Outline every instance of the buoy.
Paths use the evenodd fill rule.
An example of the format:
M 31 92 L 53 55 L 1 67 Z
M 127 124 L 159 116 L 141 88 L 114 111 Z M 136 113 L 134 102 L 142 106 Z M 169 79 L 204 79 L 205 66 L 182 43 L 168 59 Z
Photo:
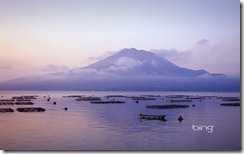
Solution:
M 137 101 L 136 99 L 136 103 L 139 103 L 138 99 Z
M 66 107 L 63 109 L 66 111 L 69 109 Z
M 193 104 L 192 107 L 195 107 L 195 104 Z
M 180 123 L 183 119 L 182 116 L 179 116 L 178 120 Z
M 56 105 L 56 102 L 53 102 L 54 105 Z

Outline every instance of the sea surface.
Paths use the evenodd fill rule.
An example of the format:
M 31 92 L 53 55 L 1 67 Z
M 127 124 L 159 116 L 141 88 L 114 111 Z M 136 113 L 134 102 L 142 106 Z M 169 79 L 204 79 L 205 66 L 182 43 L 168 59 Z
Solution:
M 31 95 L 38 95 L 37 99 L 33 100 L 34 105 L 18 105 L 0 106 L 0 108 L 10 108 L 14 109 L 14 113 L 0 113 L 0 149 L 5 150 L 97 150 L 181 150 L 241 150 L 241 131 L 240 118 L 241 114 L 240 107 L 220 106 L 221 103 L 228 103 L 222 101 L 219 97 L 240 97 L 240 93 L 218 92 L 123 92 L 119 91 L 115 92 L 103 91 L 0 91 L 0 99 L 10 99 L 14 96 Z M 125 104 L 93 104 L 88 101 L 76 101 L 74 97 L 63 98 L 68 95 L 76 95 L 95 96 L 100 97 L 104 100 L 116 100 L 125 101 Z M 182 99 L 186 98 L 166 98 L 170 95 L 187 95 L 192 97 L 209 96 L 201 100 L 195 98 L 192 102 L 180 102 L 174 103 L 165 102 L 165 100 Z M 174 104 L 189 105 L 189 108 L 167 109 L 149 109 L 144 106 L 151 105 L 165 105 L 168 104 Z M 138 103 L 130 98 L 126 97 L 121 97 L 107 98 L 107 95 L 139 96 L 144 95 L 154 95 L 157 100 L 139 100 Z M 137 118 L 140 113 L 158 115 L 162 114 L 166 115 L 167 121 L 157 120 L 141 120 Z M 15 110 L 19 107 L 40 107 L 45 108 L 45 112 L 31 113 L 22 113 Z M 178 121 L 179 116 L 183 116 L 183 121 Z M 51 101 L 46 101 L 49 96 Z M 63 109 L 67 107 L 67 112 Z M 52 104 L 55 100 L 56 105 Z M 194 124 L 195 130 L 192 128 Z

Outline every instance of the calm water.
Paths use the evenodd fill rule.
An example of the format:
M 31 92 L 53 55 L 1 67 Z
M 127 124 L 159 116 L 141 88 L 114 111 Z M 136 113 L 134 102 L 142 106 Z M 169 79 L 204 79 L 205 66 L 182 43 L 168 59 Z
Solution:
M 2 108 L 9 107 L 13 108 L 15 112 L 11 113 L 4 113 L 0 114 L 0 149 L 7 150 L 241 150 L 240 107 L 228 107 L 220 106 L 221 99 L 213 98 L 206 98 L 201 102 L 198 100 L 188 103 L 173 103 L 176 104 L 189 104 L 190 108 L 174 109 L 148 109 L 144 106 L 154 104 L 158 105 L 169 104 L 164 102 L 166 95 L 174 95 L 178 94 L 200 96 L 231 96 L 240 97 L 240 93 L 210 93 L 202 92 L 196 93 L 188 92 L 59 92 L 37 91 L 33 92 L 15 91 L 1 91 L 0 96 L 3 95 L 2 99 L 12 98 L 13 96 L 30 95 L 39 95 L 38 99 L 31 101 L 34 103 L 33 107 L 42 107 L 47 110 L 42 113 L 21 113 L 16 111 L 17 107 L 25 107 L 16 105 L 10 106 L 0 106 Z M 115 100 L 124 100 L 126 104 L 93 104 L 83 101 L 75 101 L 75 98 L 62 98 L 62 96 L 73 95 L 100 96 L 103 100 L 107 100 L 106 95 L 115 95 L 115 94 L 132 96 L 149 95 L 159 95 L 162 97 L 156 97 L 156 101 L 149 100 L 139 101 L 139 104 L 128 98 L 115 98 Z M 166 114 L 167 121 L 149 120 L 139 120 L 137 115 L 141 113 L 146 114 Z M 204 129 L 201 131 L 194 131 L 191 125 L 213 125 L 213 132 L 209 133 Z M 50 103 L 43 97 L 48 95 L 51 97 Z M 181 123 L 176 119 L 181 115 L 184 119 Z M 63 110 L 64 107 L 68 107 L 68 111 Z M 194 107 L 190 106 L 193 104 L 197 105 Z M 57 104 L 53 105 L 54 100 Z

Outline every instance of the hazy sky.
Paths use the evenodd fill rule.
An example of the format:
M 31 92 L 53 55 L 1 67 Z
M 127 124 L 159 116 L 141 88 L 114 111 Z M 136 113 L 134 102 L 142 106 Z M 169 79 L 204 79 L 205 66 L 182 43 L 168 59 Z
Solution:
M 148 50 L 166 49 L 168 50 L 173 48 L 179 52 L 201 52 L 195 49 L 196 43 L 204 39 L 211 43 L 205 55 L 208 57 L 195 56 L 193 61 L 188 61 L 187 66 L 189 68 L 199 69 L 203 66 L 203 69 L 220 72 L 219 70 L 224 70 L 220 64 L 214 66 L 214 61 L 219 61 L 223 60 L 228 62 L 228 68 L 224 73 L 234 76 L 239 74 L 240 68 L 238 68 L 240 61 L 240 1 L 236 0 L 0 0 L 0 81 L 35 74 L 52 72 L 85 66 L 93 62 L 89 60 L 92 57 L 98 57 L 109 51 L 117 51 L 123 48 L 134 48 Z M 218 52 L 211 60 L 211 65 L 195 65 L 199 58 L 204 64 L 203 58 L 211 57 L 211 52 Z M 225 54 L 221 54 L 223 48 Z

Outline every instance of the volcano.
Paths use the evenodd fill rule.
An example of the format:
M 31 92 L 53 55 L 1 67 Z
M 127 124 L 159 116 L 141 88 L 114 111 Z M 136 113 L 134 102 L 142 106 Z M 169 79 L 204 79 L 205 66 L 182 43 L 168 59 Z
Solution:
M 111 56 L 85 67 L 73 69 L 69 71 L 49 74 L 16 79 L 7 81 L 0 84 L 0 89 L 5 90 L 128 90 L 126 91 L 134 90 L 153 91 L 151 90 L 176 91 L 238 91 L 240 88 L 240 81 L 237 79 L 231 79 L 222 74 L 212 74 L 204 70 L 193 70 L 181 67 L 176 65 L 164 58 L 158 57 L 153 53 L 148 51 L 132 48 L 130 49 L 123 49 Z

